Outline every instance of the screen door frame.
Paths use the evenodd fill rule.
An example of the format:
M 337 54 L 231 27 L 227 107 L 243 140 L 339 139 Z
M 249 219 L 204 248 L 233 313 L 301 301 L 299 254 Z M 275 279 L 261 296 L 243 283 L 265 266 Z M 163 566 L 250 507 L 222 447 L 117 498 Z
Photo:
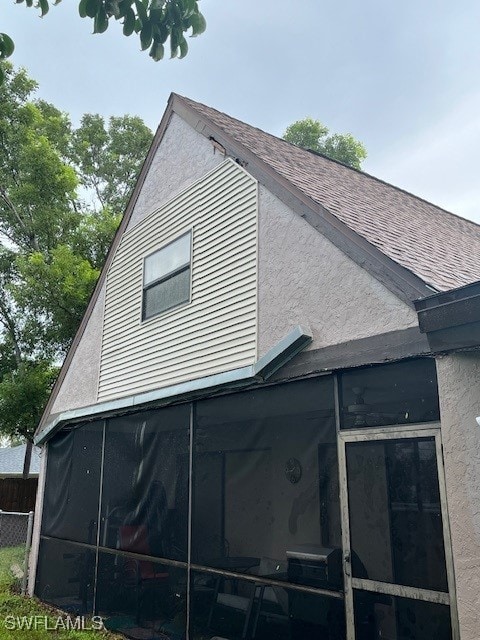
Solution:
M 440 422 L 413 425 L 391 425 L 384 427 L 362 428 L 343 430 L 338 429 L 338 446 L 340 485 L 340 499 L 342 530 L 343 566 L 345 585 L 345 600 L 347 640 L 355 640 L 354 599 L 354 591 L 359 590 L 449 605 L 452 624 L 452 640 L 460 640 L 459 632 L 452 551 L 446 496 L 446 491 Z M 368 442 L 379 442 L 391 440 L 416 440 L 424 438 L 434 438 L 435 446 L 444 542 L 448 592 L 442 592 L 361 578 L 356 578 L 352 576 L 350 521 L 346 450 L 349 443 Z

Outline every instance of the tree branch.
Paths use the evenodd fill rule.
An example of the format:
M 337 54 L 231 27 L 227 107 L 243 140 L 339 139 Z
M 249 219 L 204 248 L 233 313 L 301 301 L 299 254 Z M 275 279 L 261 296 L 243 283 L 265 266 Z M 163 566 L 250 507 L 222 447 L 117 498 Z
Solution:
M 15 359 L 17 366 L 21 366 L 20 365 L 22 361 L 22 356 L 20 346 L 17 337 L 15 324 L 13 320 L 10 315 L 8 307 L 4 300 L 0 297 L 0 320 L 7 331 L 12 341 L 14 349 Z

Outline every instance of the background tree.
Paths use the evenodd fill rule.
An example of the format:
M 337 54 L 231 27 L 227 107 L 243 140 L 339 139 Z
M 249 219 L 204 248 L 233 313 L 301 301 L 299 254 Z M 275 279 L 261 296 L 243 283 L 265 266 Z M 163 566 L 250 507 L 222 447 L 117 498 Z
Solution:
M 142 50 L 149 50 L 149 54 L 156 62 L 164 57 L 165 47 L 168 39 L 171 58 L 187 56 L 188 45 L 184 35 L 190 31 L 191 38 L 205 32 L 206 22 L 198 7 L 198 0 L 80 0 L 78 6 L 79 13 L 82 18 L 92 18 L 94 25 L 94 33 L 102 33 L 108 29 L 110 19 L 122 20 L 124 36 L 129 36 L 134 33 L 138 35 Z M 38 8 L 42 17 L 48 13 L 51 4 L 59 4 L 60 0 L 15 0 L 19 4 L 25 3 L 27 7 Z M 13 52 L 14 48 L 13 40 L 6 33 L 0 33 L 0 59 L 8 58 Z M 0 84 L 3 79 L 3 73 L 0 66 Z
M 367 152 L 363 144 L 357 140 L 350 134 L 335 134 L 329 135 L 329 129 L 317 120 L 307 117 L 288 126 L 283 136 L 285 140 L 297 146 L 317 152 L 339 161 L 353 168 L 360 169 L 363 160 L 367 157 Z
M 62 359 L 72 340 L 96 282 L 138 171 L 145 157 L 153 135 L 141 119 L 130 116 L 111 118 L 107 124 L 99 115 L 85 114 L 78 128 L 73 128 L 67 115 L 48 103 L 34 98 L 36 84 L 23 70 L 17 71 L 4 61 L 5 81 L 0 88 L 0 435 L 31 440 Z

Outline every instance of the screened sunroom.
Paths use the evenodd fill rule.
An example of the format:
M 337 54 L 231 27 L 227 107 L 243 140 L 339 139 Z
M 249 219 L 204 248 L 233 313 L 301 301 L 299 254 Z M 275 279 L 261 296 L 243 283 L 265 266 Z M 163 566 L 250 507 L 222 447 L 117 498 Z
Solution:
M 103 615 L 106 626 L 132 638 L 193 639 L 377 640 L 449 640 L 457 637 L 452 562 L 441 451 L 438 394 L 434 359 L 423 358 L 227 392 L 186 402 L 67 425 L 53 436 L 47 446 L 47 466 L 35 593 L 42 599 L 69 612 Z

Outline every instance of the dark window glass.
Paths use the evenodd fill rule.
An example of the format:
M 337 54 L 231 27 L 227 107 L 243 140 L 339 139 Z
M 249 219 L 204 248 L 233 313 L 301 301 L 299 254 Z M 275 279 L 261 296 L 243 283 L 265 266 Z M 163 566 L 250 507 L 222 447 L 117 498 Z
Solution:
M 447 591 L 447 584 L 442 520 L 437 471 L 435 442 L 433 438 L 350 443 L 346 444 L 353 576 L 357 577 L 440 591 Z
M 161 409 L 155 412 L 145 412 L 109 420 L 106 427 L 101 519 L 100 546 L 171 559 L 186 560 L 187 555 L 188 519 L 188 464 L 190 405 Z
M 95 422 L 66 432 L 62 432 L 50 441 L 48 445 L 47 471 L 42 524 L 42 533 L 49 536 L 96 545 L 100 482 L 100 474 L 103 433 L 103 422 Z
M 150 286 L 144 290 L 144 309 L 143 318 L 147 319 L 153 316 L 173 308 L 181 304 L 188 302 L 190 298 L 190 267 L 186 267 L 181 271 L 156 284 Z
M 439 420 L 439 404 L 435 363 L 433 359 L 421 359 L 349 371 L 341 375 L 341 428 L 358 428 L 400 424 L 419 423 Z
M 361 591 L 357 591 L 354 595 L 354 608 L 356 635 L 356 640 L 382 640 L 386 638 L 390 640 L 451 640 L 451 623 L 449 606 L 399 597 Z
M 35 594 L 41 599 L 75 615 L 93 613 L 93 590 L 96 551 L 75 544 L 59 540 L 41 538 L 40 543 L 38 563 L 36 577 Z
M 332 379 L 324 377 L 205 400 L 197 404 L 194 437 L 194 499 L 192 553 L 196 563 L 234 571 L 240 571 L 334 589 L 342 587 L 338 477 Z
M 148 560 L 140 560 L 120 554 L 100 552 L 98 562 L 98 573 L 96 599 L 96 614 L 106 617 L 105 625 L 108 629 L 119 632 L 129 637 L 179 640 L 185 638 L 186 626 L 186 598 L 187 570 Z
M 334 598 L 307 593 L 260 582 L 250 582 L 237 578 L 228 578 L 200 572 L 192 572 L 191 583 L 191 611 L 190 626 L 193 640 L 199 640 L 215 637 L 234 639 L 239 638 L 254 638 L 260 640 L 345 640 L 345 616 L 343 599 Z
M 192 234 L 188 232 L 146 257 L 144 261 L 143 283 L 144 287 L 143 308 L 143 318 L 145 319 L 163 312 L 189 301 L 190 297 L 191 242 Z

